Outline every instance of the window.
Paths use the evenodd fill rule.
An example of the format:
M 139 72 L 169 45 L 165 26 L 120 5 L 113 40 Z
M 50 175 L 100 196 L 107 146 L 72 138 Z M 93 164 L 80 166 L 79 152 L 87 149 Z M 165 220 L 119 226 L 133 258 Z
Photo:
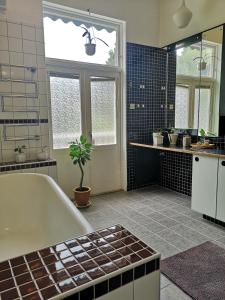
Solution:
M 210 123 L 211 105 L 211 89 L 206 87 L 204 88 L 195 88 L 195 102 L 194 121 L 194 127 L 203 128 L 206 132 L 211 131 Z
M 216 70 L 218 59 L 216 55 L 220 46 L 203 40 L 202 43 L 194 44 L 188 47 L 177 50 L 177 81 L 176 92 L 175 123 L 175 127 L 183 129 L 188 128 L 199 129 L 203 128 L 204 130 L 213 132 L 215 131 L 213 123 L 210 120 L 210 116 L 216 108 L 216 103 L 213 96 L 216 89 L 217 71 Z M 205 67 L 200 70 L 199 62 L 206 62 Z
M 200 43 L 196 44 L 177 50 L 177 74 L 180 75 L 200 77 L 200 71 L 202 77 L 207 77 L 212 78 L 214 75 L 214 67 L 216 56 L 215 57 L 216 50 L 216 46 L 215 44 L 211 44 L 208 42 L 204 42 L 203 40 L 202 44 Z M 206 68 L 200 70 L 198 67 L 199 63 L 204 61 L 205 63 L 206 61 Z
M 98 26 L 93 23 L 91 25 L 84 20 L 73 19 L 64 21 L 63 17 L 56 20 L 49 17 L 44 17 L 45 46 L 46 56 L 52 58 L 74 61 L 107 65 L 118 66 L 118 46 L 117 39 L 118 29 L 107 27 L 107 25 Z M 88 56 L 85 51 L 85 43 L 87 43 L 86 37 L 83 37 L 84 32 L 84 28 L 87 28 L 90 32 L 92 38 L 93 36 L 93 43 L 96 43 L 96 53 L 92 56 Z
M 123 23 L 119 21 L 98 16 L 83 14 L 72 9 L 61 6 L 56 8 L 51 4 L 46 5 L 44 15 L 45 45 L 46 49 L 47 63 L 50 75 L 51 109 L 53 137 L 53 149 L 61 149 L 69 147 L 69 143 L 80 137 L 83 133 L 95 145 L 95 149 L 103 147 L 111 147 L 115 149 L 120 146 L 120 119 L 121 115 L 118 109 L 120 101 L 121 90 L 120 86 L 121 80 L 121 73 L 122 57 L 123 43 L 119 44 Z M 85 31 L 82 27 L 88 28 L 95 39 L 97 51 L 95 55 L 91 56 L 86 55 L 84 44 L 86 38 L 82 36 Z M 109 45 L 107 46 L 101 40 L 105 41 Z
M 175 115 L 175 120 L 176 128 L 189 128 L 189 88 L 185 86 L 179 86 L 179 84 L 176 88 Z
M 92 123 L 92 138 L 95 145 L 116 144 L 116 84 L 115 79 L 95 77 L 91 77 L 91 101 Z
M 175 119 L 175 127 L 181 129 L 190 128 L 197 129 L 197 128 L 201 129 L 202 128 L 207 131 L 212 131 L 212 125 L 210 122 L 210 116 L 213 110 L 212 96 L 213 90 L 213 85 L 210 81 L 206 82 L 202 82 L 199 86 L 199 79 L 183 79 L 183 81 L 180 77 L 176 87 L 176 96 Z
M 73 76 L 69 77 L 64 75 L 53 75 L 53 73 L 50 77 L 51 101 L 52 120 L 53 136 L 53 148 L 58 149 L 67 148 L 69 143 L 80 137 L 81 133 L 81 115 L 80 92 L 80 82 L 79 77 Z

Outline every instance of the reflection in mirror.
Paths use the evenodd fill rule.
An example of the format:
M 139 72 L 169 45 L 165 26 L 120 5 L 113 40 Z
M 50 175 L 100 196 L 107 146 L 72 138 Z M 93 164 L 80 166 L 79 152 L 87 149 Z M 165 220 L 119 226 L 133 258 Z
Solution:
M 195 129 L 198 133 L 202 128 L 210 135 L 218 135 L 220 98 L 220 87 L 221 67 L 222 55 L 223 33 L 223 26 L 221 26 L 202 33 L 202 42 L 197 41 L 196 43 L 189 43 L 186 47 L 180 48 L 176 50 L 176 78 L 175 103 L 174 107 L 175 115 L 175 129 Z M 168 66 L 168 82 L 171 82 L 170 78 L 171 70 Z M 170 104 L 171 100 L 167 90 L 168 101 L 167 104 Z M 168 119 L 169 109 L 166 110 L 166 117 Z M 171 122 L 167 124 L 170 126 Z
M 175 107 L 175 128 L 184 129 L 198 129 L 198 100 L 199 98 L 197 92 L 201 82 L 200 71 L 195 61 L 201 57 L 201 52 L 202 48 L 201 45 L 201 41 L 183 48 L 178 49 L 176 52 L 177 63 L 176 68 L 176 84 Z
M 221 69 L 222 55 L 223 33 L 223 26 L 219 26 L 219 27 L 209 30 L 203 33 L 202 38 L 202 55 L 200 59 L 197 64 L 197 66 L 201 73 L 201 84 L 198 91 L 196 91 L 196 96 L 199 97 L 199 131 L 202 127 L 209 135 L 219 135 L 219 118 L 220 96 Z

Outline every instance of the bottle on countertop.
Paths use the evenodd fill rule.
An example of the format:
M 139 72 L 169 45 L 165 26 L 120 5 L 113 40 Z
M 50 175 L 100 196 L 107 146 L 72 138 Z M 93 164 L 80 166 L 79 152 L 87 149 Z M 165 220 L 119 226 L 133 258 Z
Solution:
M 191 143 L 191 136 L 187 135 L 184 135 L 183 138 L 183 147 L 190 147 Z

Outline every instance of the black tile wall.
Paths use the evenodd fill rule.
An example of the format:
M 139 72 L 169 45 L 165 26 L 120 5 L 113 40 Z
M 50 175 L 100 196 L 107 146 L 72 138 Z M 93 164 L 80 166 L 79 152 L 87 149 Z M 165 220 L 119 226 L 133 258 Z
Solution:
M 173 152 L 166 151 L 160 153 L 160 184 L 165 187 L 186 195 L 191 196 L 192 184 L 192 155 L 190 154 L 177 153 Z
M 165 103 L 165 90 L 161 87 L 165 87 L 166 81 L 166 52 L 163 50 L 146 46 L 128 43 L 127 46 L 127 133 L 128 141 L 152 142 L 152 138 L 151 135 L 154 128 L 161 126 L 163 120 L 164 112 L 160 107 L 160 102 Z M 142 184 L 136 181 L 137 158 L 139 154 L 139 150 L 133 147 L 128 145 L 128 151 L 127 155 L 128 165 L 128 190 L 140 187 Z M 135 109 L 130 109 L 131 104 L 136 105 Z M 151 182 L 144 182 L 147 185 Z
M 168 84 L 168 88 L 170 103 L 175 99 L 175 85 L 172 81 L 176 79 L 176 61 L 172 54 L 167 58 L 167 54 L 165 50 L 157 48 L 129 43 L 127 45 L 127 134 L 128 142 L 127 153 L 128 175 L 128 190 L 134 189 L 154 183 L 158 180 L 157 172 L 159 171 L 159 158 L 157 153 L 154 153 L 150 150 L 142 150 L 129 145 L 129 141 L 136 141 L 146 143 L 152 143 L 152 133 L 154 129 L 158 129 L 166 127 L 167 123 L 165 107 L 166 101 L 166 83 L 167 77 L 166 72 L 168 63 L 170 71 Z M 174 123 L 174 110 L 168 113 L 168 117 L 171 127 Z M 144 154 L 145 164 L 145 171 L 141 172 L 143 161 L 140 157 Z M 135 109 L 130 109 L 130 104 L 135 105 Z M 145 176 L 148 172 L 148 177 Z M 175 67 L 170 66 L 175 65 Z

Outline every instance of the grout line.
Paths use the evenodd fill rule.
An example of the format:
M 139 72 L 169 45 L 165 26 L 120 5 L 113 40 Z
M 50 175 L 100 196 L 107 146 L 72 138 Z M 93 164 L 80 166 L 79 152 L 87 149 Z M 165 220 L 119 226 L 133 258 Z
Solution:
M 192 228 L 187 226 L 187 224 L 179 222 L 174 219 L 170 217 L 165 216 L 169 219 L 176 221 L 178 224 L 175 225 L 169 228 L 166 227 L 162 231 L 166 229 L 170 230 L 186 240 L 191 242 L 194 243 L 193 240 L 186 238 L 182 237 L 182 235 L 176 232 L 173 228 L 174 227 L 180 224 L 181 224 L 186 227 L 190 230 L 203 236 L 210 240 L 212 240 L 213 239 L 200 232 Z M 146 226 L 141 224 L 141 226 L 149 232 L 149 234 L 153 234 L 159 237 L 159 238 L 175 248 L 180 251 L 184 250 L 180 249 L 174 245 L 169 242 L 159 235 L 160 231 L 156 233 L 149 230 Z M 159 223 L 153 219 L 150 218 L 150 217 L 138 212 L 138 209 L 133 209 L 131 205 L 131 208 L 129 205 L 125 204 L 125 206 L 127 206 L 132 210 L 144 216 L 149 218 L 152 221 L 159 224 L 159 225 L 164 226 L 160 223 Z M 176 212 L 174 213 L 189 218 L 191 222 L 193 220 L 199 222 L 201 225 L 204 224 L 197 219 L 193 218 L 188 215 L 183 214 L 180 212 Z M 113 203 L 107 203 L 106 206 L 109 207 L 122 217 L 121 213 L 116 210 L 113 206 Z M 133 220 L 132 219 L 129 215 L 126 215 L 126 218 L 130 220 L 135 224 L 140 225 L 138 222 Z M 191 211 L 188 207 L 175 203 L 173 201 L 169 201 L 172 202 L 176 205 L 183 207 L 183 208 Z M 135 192 L 139 197 L 141 196 L 141 198 L 145 199 L 147 198 L 142 195 L 140 195 L 136 192 Z M 156 211 L 154 212 L 161 214 L 163 217 L 164 215 L 159 212 L 161 211 Z M 221 239 L 219 238 L 214 241 Z M 165 210 L 166 208 L 168 206 L 165 206 Z M 143 236 L 148 236 L 147 234 Z M 129 199 L 129 196 L 126 198 Z M 221 235 L 222 239 L 223 235 Z M 207 225 L 209 227 L 210 227 L 210 223 L 209 226 Z M 220 234 L 220 232 L 217 233 Z M 156 196 L 157 198 L 157 193 Z

